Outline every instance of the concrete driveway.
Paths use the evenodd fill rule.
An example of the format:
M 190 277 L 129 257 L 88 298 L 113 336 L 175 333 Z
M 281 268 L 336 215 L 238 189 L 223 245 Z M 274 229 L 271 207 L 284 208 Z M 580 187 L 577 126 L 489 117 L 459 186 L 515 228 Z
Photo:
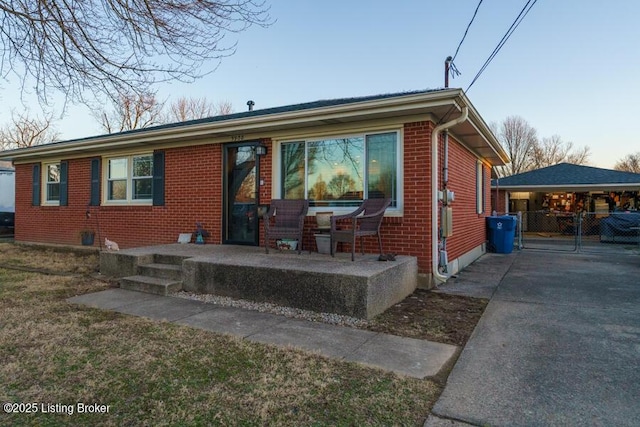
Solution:
M 476 287 L 487 290 L 487 283 L 494 281 L 492 298 L 482 318 L 454 368 L 426 426 L 500 425 L 505 426 L 640 426 L 640 256 L 570 254 L 546 251 L 526 251 L 508 255 L 489 254 L 484 257 L 442 290 L 457 293 Z M 488 273 L 494 271 L 493 279 Z

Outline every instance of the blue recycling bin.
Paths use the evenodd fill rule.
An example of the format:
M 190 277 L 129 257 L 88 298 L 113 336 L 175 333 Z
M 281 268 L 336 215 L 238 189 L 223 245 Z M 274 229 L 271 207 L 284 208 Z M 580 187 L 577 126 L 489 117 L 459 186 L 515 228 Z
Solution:
M 506 215 L 504 216 L 491 216 L 487 217 L 487 222 L 489 246 L 488 250 L 492 252 L 508 254 L 513 251 L 513 246 L 517 219 L 513 216 Z

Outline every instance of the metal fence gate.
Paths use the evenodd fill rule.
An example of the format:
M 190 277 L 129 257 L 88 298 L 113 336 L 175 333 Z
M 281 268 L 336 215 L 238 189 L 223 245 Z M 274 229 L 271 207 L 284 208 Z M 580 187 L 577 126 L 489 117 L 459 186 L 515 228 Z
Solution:
M 611 253 L 640 254 L 640 212 L 618 212 L 606 214 L 584 213 L 557 214 L 539 211 L 510 213 L 506 214 L 518 216 L 514 244 L 514 248 L 579 252 L 584 253 Z

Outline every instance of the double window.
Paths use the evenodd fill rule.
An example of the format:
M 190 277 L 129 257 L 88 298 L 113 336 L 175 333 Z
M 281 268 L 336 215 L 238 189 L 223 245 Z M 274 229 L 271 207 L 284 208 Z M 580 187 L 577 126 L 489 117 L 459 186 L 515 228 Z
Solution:
M 106 200 L 109 202 L 120 202 L 124 203 L 139 202 L 151 202 L 153 197 L 152 189 L 153 177 L 153 154 L 143 154 L 121 157 L 107 159 L 106 170 Z
M 281 143 L 281 194 L 284 199 L 310 199 L 310 206 L 328 206 L 335 207 L 359 205 L 365 198 L 391 198 L 393 207 L 398 207 L 398 132 L 386 132 L 388 133 L 367 134 L 343 137 Z

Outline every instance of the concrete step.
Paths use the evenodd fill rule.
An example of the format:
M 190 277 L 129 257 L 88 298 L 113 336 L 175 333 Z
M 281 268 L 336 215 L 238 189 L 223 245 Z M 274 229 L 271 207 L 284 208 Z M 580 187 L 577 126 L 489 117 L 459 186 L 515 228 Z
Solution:
M 176 255 L 158 254 L 154 254 L 154 263 L 160 264 L 164 264 L 181 265 L 184 259 L 188 259 L 189 257 L 182 256 Z
M 166 296 L 171 292 L 176 292 L 182 289 L 182 282 L 174 280 L 138 275 L 120 278 L 120 288 L 123 289 Z
M 170 279 L 176 281 L 182 281 L 182 269 L 180 265 L 168 264 L 152 263 L 150 264 L 139 265 L 137 271 L 138 275 L 157 278 Z

